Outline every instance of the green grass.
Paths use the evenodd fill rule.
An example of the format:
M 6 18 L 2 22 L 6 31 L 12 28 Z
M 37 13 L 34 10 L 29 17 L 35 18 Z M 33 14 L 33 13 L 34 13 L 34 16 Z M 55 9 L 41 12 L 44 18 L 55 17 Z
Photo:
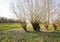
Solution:
M 16 29 L 22 29 L 21 24 L 14 23 L 16 24 L 13 23 L 11 24 L 0 24 L 0 31 L 4 31 Z M 33 31 L 33 29 L 31 25 L 29 26 L 28 24 L 27 29 L 29 31 Z M 51 25 L 50 24 L 48 29 L 50 30 L 54 30 L 54 27 Z M 46 29 L 43 24 L 40 25 L 41 28 L 39 29 L 44 30 Z M 60 30 L 60 27 L 58 27 L 57 30 Z
M 40 33 L 36 32 L 27 32 L 21 31 L 23 32 L 19 31 L 8 31 L 10 32 L 6 32 L 2 34 L 0 34 L 0 42 L 60 42 L 60 33 L 55 32 L 51 33 L 47 33 L 43 32 Z
M 26 32 L 23 30 L 17 30 L 18 29 L 22 29 L 20 24 L 0 24 L 0 42 L 60 42 L 60 32 L 59 31 L 57 32 L 38 32 L 30 31 L 32 28 L 33 27 L 28 26 L 27 29 L 31 32 Z M 49 30 L 52 30 L 53 28 L 53 26 L 51 24 L 49 27 Z M 44 27 L 45 26 L 41 25 L 41 29 L 44 29 Z M 15 29 L 16 29 L 16 30 L 12 30 Z M 10 32 L 10 30 L 11 30 L 11 31 Z
M 4 31 L 14 29 L 20 29 L 21 27 L 21 25 L 19 24 L 0 24 L 0 31 Z

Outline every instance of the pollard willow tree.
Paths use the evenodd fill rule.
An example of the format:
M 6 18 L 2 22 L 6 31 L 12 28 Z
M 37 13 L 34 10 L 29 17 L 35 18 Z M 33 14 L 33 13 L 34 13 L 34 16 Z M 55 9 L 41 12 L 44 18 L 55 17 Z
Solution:
M 24 4 L 26 4 L 22 1 L 24 0 L 13 0 L 15 1 L 11 2 L 11 9 L 15 15 L 16 15 L 20 22 L 22 27 L 26 32 L 27 30 L 26 28 L 27 24 L 26 22 L 27 18 L 27 12 L 26 12 Z
M 60 12 L 59 13 L 60 7 L 59 9 L 60 5 L 60 1 L 58 4 L 57 1 L 57 0 L 48 0 L 46 1 L 47 7 L 47 11 L 46 16 L 47 14 L 46 18 L 47 17 L 46 25 L 45 26 L 47 30 L 49 25 L 49 24 L 52 20 L 52 24 L 55 30 L 57 30 L 57 26 L 59 25 L 57 23 L 60 19 L 59 18 L 60 14 L 59 16 Z M 54 2 L 55 2 L 55 3 L 54 4 Z
M 52 18 L 52 23 L 55 30 L 57 30 L 57 29 L 59 22 L 60 19 L 59 18 L 60 14 L 59 16 L 60 12 L 59 13 L 60 9 L 59 6 L 60 8 L 60 2 L 56 2 L 60 0 L 54 0 L 52 3 L 52 12 L 51 10 Z M 56 3 L 53 3 L 54 2 Z
M 28 18 L 33 27 L 34 30 L 36 31 L 40 31 L 40 27 L 39 24 L 40 24 L 44 21 L 46 12 L 46 8 L 47 9 L 45 5 L 46 5 L 46 1 L 42 0 L 27 0 L 27 4 L 26 2 L 27 6 L 26 8 L 28 12 L 29 18 Z
M 51 4 L 52 0 L 45 0 L 46 2 L 45 1 L 46 6 L 45 4 L 46 8 L 45 12 L 46 10 L 46 12 L 44 16 L 42 17 L 46 17 L 44 19 L 44 25 L 47 30 L 48 30 L 49 24 L 50 23 L 51 11 L 52 11 L 51 8 L 52 5 Z
M 16 2 L 12 3 L 12 9 L 15 14 L 22 23 L 23 24 L 22 27 L 23 27 L 25 31 L 27 31 L 26 26 L 26 20 L 28 19 L 31 23 L 33 27 L 34 30 L 37 31 L 41 31 L 39 30 L 40 28 L 39 24 L 43 23 L 41 22 L 44 21 L 45 17 L 44 19 L 46 13 L 46 9 L 47 9 L 45 5 L 47 5 L 45 3 L 47 2 L 43 0 L 16 0 Z

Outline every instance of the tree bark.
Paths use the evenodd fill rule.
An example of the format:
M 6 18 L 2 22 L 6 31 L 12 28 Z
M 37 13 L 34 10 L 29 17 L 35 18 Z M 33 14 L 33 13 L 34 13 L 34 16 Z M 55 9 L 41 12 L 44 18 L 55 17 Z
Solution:
M 22 22 L 22 27 L 27 33 L 27 28 L 26 27 L 27 25 L 23 23 Z
M 56 31 L 57 29 L 57 24 L 54 23 L 53 26 Z
M 44 25 L 47 30 L 48 30 L 48 26 L 50 25 Z
M 38 23 L 32 23 L 32 24 L 34 31 L 39 32 L 40 31 L 40 27 Z

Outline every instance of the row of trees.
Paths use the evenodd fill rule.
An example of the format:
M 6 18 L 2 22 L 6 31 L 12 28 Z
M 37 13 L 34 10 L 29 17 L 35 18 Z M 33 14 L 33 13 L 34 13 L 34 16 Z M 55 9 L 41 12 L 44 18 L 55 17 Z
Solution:
M 57 4 L 57 3 L 53 3 L 56 2 L 57 0 L 54 1 L 54 0 L 14 0 L 11 5 L 11 8 L 12 10 L 17 17 L 21 21 L 22 26 L 26 32 L 27 31 L 26 26 L 27 24 L 26 24 L 27 23 L 26 20 L 28 20 L 32 24 L 33 28 L 35 31 L 40 31 L 40 27 L 39 24 L 44 24 L 45 27 L 46 27 L 46 29 L 48 29 L 48 27 L 51 22 L 54 27 L 54 29 L 56 30 L 57 26 L 56 24 L 58 24 L 56 23 L 58 20 L 60 20 L 60 17 L 58 18 L 59 15 L 60 14 L 59 11 L 60 9 L 58 9 L 60 7 L 60 3 Z M 55 18 L 55 17 L 57 17 Z M 56 21 L 57 20 L 57 21 Z M 59 21 L 60 22 L 60 21 Z
M 19 23 L 19 21 L 18 20 L 10 19 L 4 17 L 0 17 L 0 23 Z

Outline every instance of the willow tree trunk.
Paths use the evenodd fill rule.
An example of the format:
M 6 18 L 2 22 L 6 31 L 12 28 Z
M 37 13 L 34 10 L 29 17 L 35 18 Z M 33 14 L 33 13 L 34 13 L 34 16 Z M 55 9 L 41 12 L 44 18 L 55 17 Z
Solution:
M 21 24 L 23 29 L 27 32 L 27 27 L 26 29 L 27 25 L 28 24 L 23 23 Z
M 34 31 L 39 32 L 40 31 L 40 27 L 38 23 L 32 23 L 32 24 Z
M 53 24 L 54 29 L 57 30 L 57 24 Z
M 48 30 L 48 26 L 50 25 L 44 25 L 47 30 Z

